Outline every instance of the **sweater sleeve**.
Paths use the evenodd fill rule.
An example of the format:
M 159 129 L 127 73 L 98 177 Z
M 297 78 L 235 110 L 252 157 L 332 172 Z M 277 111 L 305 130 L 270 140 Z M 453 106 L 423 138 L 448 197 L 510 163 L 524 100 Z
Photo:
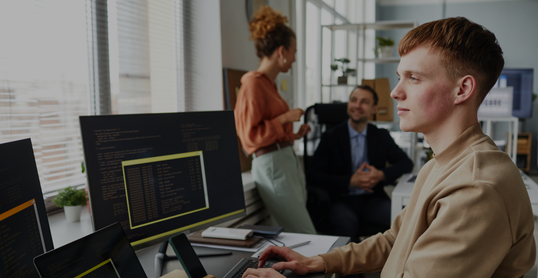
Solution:
M 381 234 L 381 232 L 359 243 L 349 243 L 348 245 L 334 249 L 330 252 L 319 255 L 323 258 L 325 265 L 326 273 L 337 273 L 343 276 L 356 273 L 376 272 L 381 271 L 391 251 L 402 223 L 402 220 L 407 212 L 405 207 L 395 219 L 390 229 Z
M 427 229 L 416 242 L 412 249 L 406 264 L 403 277 L 491 277 L 511 248 L 514 240 L 507 211 L 503 199 L 493 187 L 488 185 L 471 185 L 453 189 L 446 188 L 445 196 L 431 202 L 433 209 L 429 209 L 427 214 L 430 224 Z M 525 259 L 520 263 L 526 263 Z M 530 235 L 529 239 L 534 240 Z
M 235 109 L 236 126 L 238 134 L 245 149 L 250 154 L 259 148 L 276 143 L 278 139 L 286 136 L 283 126 L 276 117 L 268 119 L 263 116 L 271 113 L 266 113 L 267 109 L 273 109 L 271 103 L 264 103 L 264 94 L 267 95 L 266 88 L 261 84 L 255 80 L 250 81 L 242 84 Z
M 491 277 L 512 247 L 513 239 L 509 223 L 508 215 L 501 196 L 493 189 L 487 186 L 467 186 L 448 192 L 444 197 L 430 202 L 433 208 L 429 209 L 424 216 L 428 218 L 429 225 L 424 233 L 417 239 L 415 244 L 408 247 L 409 257 L 405 263 L 404 272 L 400 277 Z M 405 208 L 398 216 L 391 229 L 383 234 L 378 234 L 359 244 L 352 243 L 322 255 L 328 273 L 335 272 L 343 275 L 381 270 L 389 255 L 405 212 Z M 532 245 L 533 237 L 529 235 L 522 244 Z M 525 264 L 528 260 L 521 259 L 521 263 Z M 522 264 L 519 268 L 526 269 Z M 525 256 L 530 254 L 520 254 Z

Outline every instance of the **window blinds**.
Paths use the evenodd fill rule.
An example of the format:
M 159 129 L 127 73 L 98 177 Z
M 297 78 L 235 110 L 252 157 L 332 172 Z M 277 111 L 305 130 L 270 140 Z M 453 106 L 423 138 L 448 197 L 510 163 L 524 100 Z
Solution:
M 86 6 L 84 1 L 60 0 L 41 1 L 23 0 L 0 0 L 0 143 L 31 137 L 43 191 L 50 191 L 70 185 L 84 184 L 84 178 L 81 169 L 82 154 L 78 124 L 78 116 L 89 113 L 88 87 L 89 83 L 88 72 L 89 67 L 88 60 L 86 29 Z
M 183 0 L 0 0 L 0 94 L 0 143 L 31 137 L 42 187 L 44 192 L 51 192 L 70 185 L 75 186 L 86 184 L 80 165 L 83 160 L 78 116 L 91 114 L 173 112 L 184 110 L 184 87 L 182 13 Z

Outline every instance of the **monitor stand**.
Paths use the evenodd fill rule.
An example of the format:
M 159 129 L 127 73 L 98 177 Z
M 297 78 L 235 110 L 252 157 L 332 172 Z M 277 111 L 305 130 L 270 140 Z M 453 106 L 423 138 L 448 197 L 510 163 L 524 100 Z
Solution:
M 168 241 L 165 241 L 160 244 L 159 250 L 155 256 L 154 266 L 154 270 L 155 278 L 159 278 L 162 274 L 162 270 L 165 262 L 173 259 L 177 259 L 177 257 L 175 256 L 168 256 L 166 253 L 168 246 Z

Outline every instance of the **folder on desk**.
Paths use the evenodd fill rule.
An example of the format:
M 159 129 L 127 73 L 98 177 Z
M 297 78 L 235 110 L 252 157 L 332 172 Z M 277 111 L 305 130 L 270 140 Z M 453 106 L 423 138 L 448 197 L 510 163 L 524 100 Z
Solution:
M 244 240 L 240 240 L 226 239 L 214 238 L 202 237 L 203 229 L 188 236 L 189 241 L 192 243 L 197 243 L 217 245 L 221 245 L 241 247 L 245 247 L 249 248 L 253 246 L 262 239 L 258 237 L 254 237 Z

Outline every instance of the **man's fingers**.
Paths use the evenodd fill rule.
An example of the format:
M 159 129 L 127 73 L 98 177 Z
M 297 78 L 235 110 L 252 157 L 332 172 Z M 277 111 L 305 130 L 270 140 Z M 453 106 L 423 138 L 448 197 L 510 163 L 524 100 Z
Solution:
M 367 166 L 366 162 L 362 162 L 364 163 L 362 164 L 361 165 L 357 170 L 357 172 L 362 172 L 363 169 Z
M 259 278 L 270 277 L 283 277 L 282 275 L 277 272 L 273 269 L 269 268 L 260 268 L 256 269 L 250 268 L 246 270 L 242 276 L 242 278 L 254 278 L 261 277 Z
M 305 271 L 301 271 L 299 265 L 297 261 L 293 261 L 291 262 L 282 262 L 276 263 L 272 265 L 272 268 L 278 271 L 280 271 L 288 269 L 297 274 L 306 274 L 306 272 Z

